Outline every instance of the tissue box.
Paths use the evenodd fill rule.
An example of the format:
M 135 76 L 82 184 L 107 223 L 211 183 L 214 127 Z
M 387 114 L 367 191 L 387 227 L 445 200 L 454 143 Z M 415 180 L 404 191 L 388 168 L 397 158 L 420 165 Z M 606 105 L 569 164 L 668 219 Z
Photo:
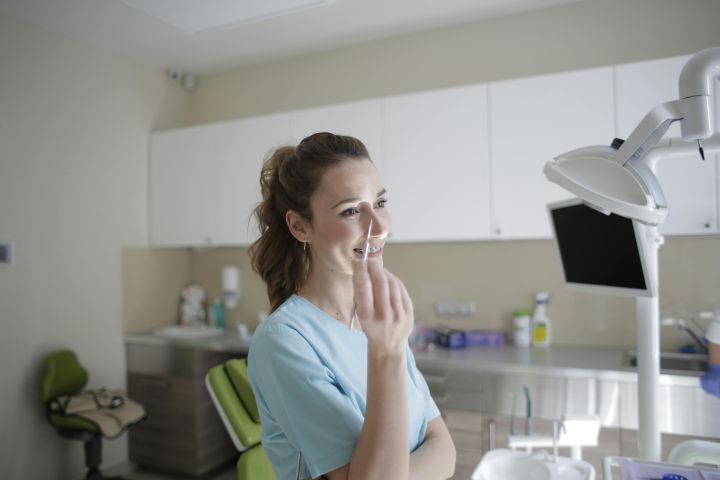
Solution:
M 443 327 L 436 327 L 436 337 L 435 341 L 436 345 L 446 348 L 453 349 L 461 349 L 466 347 L 467 343 L 466 338 L 466 334 L 464 331 Z

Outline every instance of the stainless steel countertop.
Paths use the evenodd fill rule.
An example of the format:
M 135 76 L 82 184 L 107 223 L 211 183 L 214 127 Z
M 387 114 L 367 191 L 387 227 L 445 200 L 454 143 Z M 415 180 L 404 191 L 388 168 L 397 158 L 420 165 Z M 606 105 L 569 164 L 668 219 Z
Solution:
M 200 338 L 185 338 L 173 337 L 156 334 L 152 332 L 133 333 L 125 334 L 124 337 L 126 344 L 135 344 L 165 346 L 172 346 L 232 353 L 247 354 L 249 347 L 249 343 L 242 340 L 238 335 L 235 330 L 226 329 L 224 333 L 216 336 Z
M 636 383 L 637 375 L 635 368 L 625 366 L 624 361 L 628 349 L 622 348 L 578 346 L 555 346 L 548 348 L 526 348 L 507 346 L 503 347 L 468 347 L 464 349 L 452 350 L 438 347 L 414 353 L 419 370 L 449 370 L 484 373 L 493 373 L 524 374 L 581 378 Z M 660 384 L 669 385 L 679 385 L 699 387 L 699 378 L 703 372 L 676 371 L 661 371 Z

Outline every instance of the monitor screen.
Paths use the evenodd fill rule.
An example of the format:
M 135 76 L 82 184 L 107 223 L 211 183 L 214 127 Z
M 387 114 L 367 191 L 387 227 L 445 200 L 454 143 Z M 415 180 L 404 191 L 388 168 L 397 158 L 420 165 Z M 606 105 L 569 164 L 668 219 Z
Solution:
M 652 296 L 653 292 L 645 261 L 645 243 L 643 233 L 643 226 L 630 219 L 613 214 L 606 215 L 584 204 L 578 199 L 548 205 L 548 207 L 566 281 L 570 285 L 593 292 L 640 296 Z

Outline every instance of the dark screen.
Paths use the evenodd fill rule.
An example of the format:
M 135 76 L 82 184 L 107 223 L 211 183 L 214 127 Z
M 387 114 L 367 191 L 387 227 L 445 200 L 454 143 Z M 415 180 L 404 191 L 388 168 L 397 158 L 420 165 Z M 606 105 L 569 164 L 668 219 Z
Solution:
M 582 204 L 555 209 L 551 212 L 564 271 L 567 283 L 646 290 L 646 284 L 632 220 L 614 214 L 606 215 Z

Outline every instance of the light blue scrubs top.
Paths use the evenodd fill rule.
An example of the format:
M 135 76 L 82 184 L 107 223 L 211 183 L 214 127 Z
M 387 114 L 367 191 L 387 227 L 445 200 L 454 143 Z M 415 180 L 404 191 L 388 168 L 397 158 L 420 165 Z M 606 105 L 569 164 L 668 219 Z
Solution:
M 366 408 L 367 376 L 367 338 L 362 331 L 352 330 L 301 296 L 293 295 L 259 325 L 254 334 L 248 356 L 249 377 L 257 402 L 263 427 L 262 442 L 279 480 L 295 480 L 297 462 L 300 457 L 300 478 L 315 478 L 349 463 L 362 430 Z M 411 452 L 423 442 L 429 422 L 439 415 L 439 410 L 431 397 L 425 380 L 416 367 L 412 351 L 408 348 L 407 360 L 410 426 L 409 435 Z

